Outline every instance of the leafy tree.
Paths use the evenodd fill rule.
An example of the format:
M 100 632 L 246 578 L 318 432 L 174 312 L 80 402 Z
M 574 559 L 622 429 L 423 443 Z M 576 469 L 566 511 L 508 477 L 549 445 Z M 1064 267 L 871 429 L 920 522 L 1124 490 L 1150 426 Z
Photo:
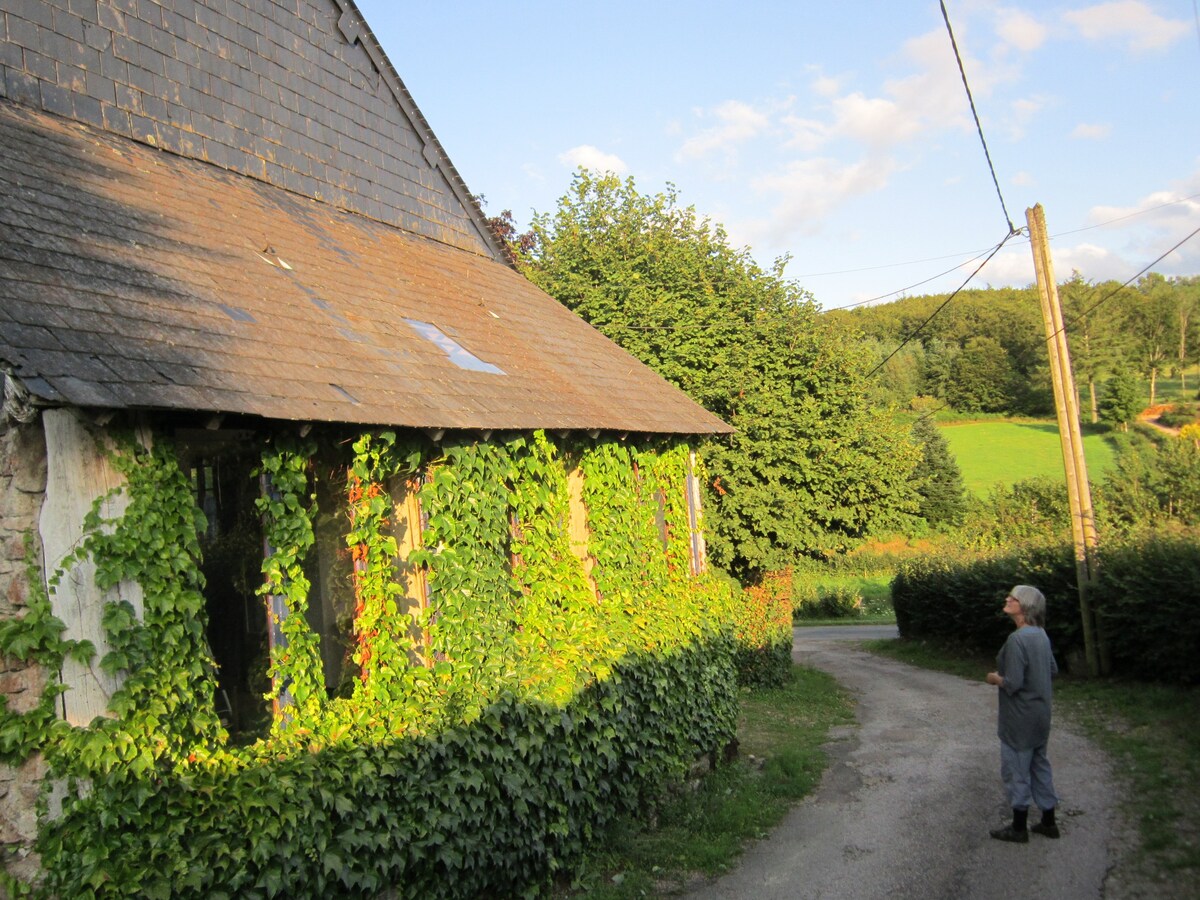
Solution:
M 1127 340 L 1120 322 L 1123 312 L 1122 299 L 1132 296 L 1132 290 L 1112 281 L 1096 285 L 1088 282 L 1076 271 L 1070 280 L 1060 286 L 1060 296 L 1073 369 L 1078 384 L 1086 385 L 1089 417 L 1093 424 L 1100 420 L 1098 385 L 1122 365 L 1123 347 Z
M 961 472 L 946 440 L 930 417 L 924 416 L 914 422 L 912 432 L 921 449 L 921 457 L 914 470 L 912 478 L 921 499 L 916 512 L 933 527 L 957 527 L 962 524 L 967 507 L 967 499 Z
M 924 366 L 922 373 L 922 393 L 945 400 L 952 377 L 952 367 L 954 360 L 961 351 L 961 347 L 938 338 L 934 338 L 926 343 Z
M 1200 524 L 1200 478 L 1195 477 L 1200 468 L 1200 444 L 1186 437 L 1167 436 L 1155 441 L 1141 434 L 1121 435 L 1113 467 L 1106 475 L 1103 488 L 1103 503 L 1107 519 L 1114 525 L 1125 530 L 1174 523 L 1193 526 Z
M 1181 391 L 1186 395 L 1186 369 L 1190 361 L 1196 357 L 1200 341 L 1198 334 L 1200 327 L 1197 323 L 1197 319 L 1200 315 L 1200 275 L 1187 278 L 1180 278 L 1172 280 L 1176 287 L 1178 299 L 1177 305 L 1178 327 L 1177 367 L 1181 380 Z
M 1100 404 L 1100 416 L 1103 421 L 1119 426 L 1122 431 L 1127 431 L 1129 422 L 1135 419 L 1142 408 L 1142 404 L 1137 378 L 1126 368 L 1121 368 L 1106 384 L 1106 393 Z
M 1128 323 L 1136 337 L 1136 358 L 1142 370 L 1150 377 L 1150 406 L 1155 405 L 1157 377 L 1164 363 L 1170 358 L 1172 346 L 1175 342 L 1174 330 L 1177 324 L 1177 298 L 1170 284 L 1158 273 L 1149 273 L 1138 282 L 1139 300 L 1133 307 Z
M 532 246 L 520 256 L 526 276 L 738 430 L 732 437 L 714 440 L 704 449 L 710 478 L 707 500 L 713 561 L 746 580 L 791 562 L 795 556 L 839 549 L 915 509 L 916 495 L 908 480 L 918 453 L 901 429 L 869 406 L 864 375 L 870 358 L 844 328 L 819 316 L 810 295 L 782 276 L 783 259 L 764 272 L 745 251 L 731 248 L 723 229 L 680 205 L 674 187 L 652 196 L 639 193 L 633 181 L 579 171 L 554 213 L 534 217 Z
M 1017 376 L 1008 353 L 996 339 L 985 336 L 970 338 L 962 351 L 951 363 L 949 381 L 946 386 L 946 398 L 957 410 L 965 412 L 1003 412 L 1012 409 Z
M 913 399 L 922 393 L 926 363 L 926 353 L 921 343 L 914 341 L 903 346 L 898 352 L 878 338 L 869 336 L 863 338 L 864 348 L 873 361 L 873 367 L 879 367 L 872 377 L 872 400 L 878 407 L 908 407 Z

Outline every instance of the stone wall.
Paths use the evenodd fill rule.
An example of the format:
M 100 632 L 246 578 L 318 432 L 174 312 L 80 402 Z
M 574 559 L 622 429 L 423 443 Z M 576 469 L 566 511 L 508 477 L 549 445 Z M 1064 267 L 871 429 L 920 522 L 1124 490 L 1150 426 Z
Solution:
M 47 472 L 45 444 L 40 417 L 27 424 L 0 421 L 0 619 L 23 615 L 29 595 L 29 587 L 26 570 L 26 537 L 37 534 L 38 517 L 45 493 Z M 36 801 L 45 769 L 41 757 L 36 757 L 16 768 L 0 762 L 0 861 L 10 873 L 19 877 L 32 877 L 37 869 L 37 859 L 31 855 L 31 846 L 36 833 Z M 11 711 L 25 712 L 38 704 L 45 676 L 38 668 L 0 655 L 0 689 Z

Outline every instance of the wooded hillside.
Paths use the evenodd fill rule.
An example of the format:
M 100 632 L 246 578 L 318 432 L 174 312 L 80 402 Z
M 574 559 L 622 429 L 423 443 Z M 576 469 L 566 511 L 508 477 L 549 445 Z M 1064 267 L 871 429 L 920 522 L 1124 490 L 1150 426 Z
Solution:
M 996 288 L 963 291 L 947 303 L 948 294 L 910 297 L 886 304 L 826 312 L 826 316 L 858 329 L 879 361 L 887 360 L 877 374 L 878 400 L 906 406 L 917 396 L 932 397 L 960 412 L 1044 415 L 1052 412 L 1052 394 L 1043 346 L 1045 335 L 1035 286 L 1022 289 Z M 1200 386 L 1193 371 L 1200 362 L 1200 277 L 1168 278 L 1152 272 L 1128 287 L 1115 282 L 1091 283 L 1077 273 L 1059 287 L 1073 363 L 1086 415 L 1096 422 L 1104 415 L 1102 398 L 1118 393 L 1115 382 L 1122 378 L 1148 381 L 1147 406 L 1158 401 L 1158 380 L 1169 373 L 1181 379 L 1181 394 L 1190 398 Z M 1125 421 L 1124 410 L 1113 410 L 1112 421 Z

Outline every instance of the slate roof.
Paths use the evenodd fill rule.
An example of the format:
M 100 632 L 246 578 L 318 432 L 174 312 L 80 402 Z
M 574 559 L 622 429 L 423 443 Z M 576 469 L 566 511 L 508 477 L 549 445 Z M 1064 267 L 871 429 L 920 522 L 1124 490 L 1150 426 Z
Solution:
M 197 160 L 188 159 L 79 122 L 0 100 L 0 357 L 33 395 L 47 402 L 92 407 L 245 413 L 274 419 L 467 429 L 590 429 L 693 434 L 729 432 L 730 428 L 511 269 L 495 261 L 331 206 Z

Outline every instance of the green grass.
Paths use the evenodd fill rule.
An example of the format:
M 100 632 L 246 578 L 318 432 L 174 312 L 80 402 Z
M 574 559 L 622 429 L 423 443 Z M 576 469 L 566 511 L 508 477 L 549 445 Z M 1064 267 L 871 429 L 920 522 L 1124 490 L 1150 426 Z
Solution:
M 1055 713 L 1085 731 L 1116 761 L 1115 771 L 1126 787 L 1122 813 L 1137 823 L 1140 846 L 1132 865 L 1131 876 L 1147 886 L 1147 896 L 1154 894 L 1158 885 L 1166 896 L 1200 896 L 1200 890 L 1178 894 L 1180 884 L 1200 884 L 1200 719 L 1200 688 L 1064 677 L 1055 681 Z M 937 643 L 904 640 L 867 642 L 866 649 L 915 665 L 976 679 L 995 662 L 987 655 L 966 653 Z
M 739 755 L 735 761 L 705 776 L 699 783 L 673 792 L 659 807 L 652 826 L 640 821 L 622 821 L 612 828 L 566 896 L 608 900 L 673 894 L 701 876 L 716 875 L 730 868 L 748 841 L 766 836 L 792 806 L 815 788 L 828 762 L 822 748 L 832 727 L 852 721 L 852 702 L 829 675 L 797 666 L 793 680 L 782 688 L 754 691 L 742 690 L 738 731 Z
M 983 498 L 998 483 L 1009 484 L 1035 477 L 1065 478 L 1058 429 L 1054 422 L 1032 421 L 987 421 L 943 426 L 939 431 L 946 439 L 959 466 L 967 492 Z M 1084 434 L 1083 441 L 1090 479 L 1095 482 L 1113 465 L 1114 451 L 1111 442 L 1102 434 Z

